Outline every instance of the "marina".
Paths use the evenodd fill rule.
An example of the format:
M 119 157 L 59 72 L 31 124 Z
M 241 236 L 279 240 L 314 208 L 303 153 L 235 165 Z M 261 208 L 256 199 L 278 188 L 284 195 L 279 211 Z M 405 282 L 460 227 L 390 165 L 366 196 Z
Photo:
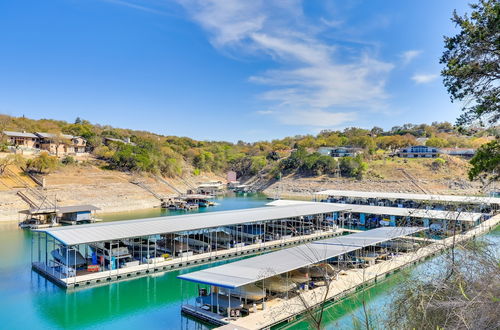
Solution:
M 151 329 L 165 328 L 165 324 L 177 329 L 207 329 L 211 328 L 194 318 L 181 315 L 180 310 L 181 305 L 196 298 L 197 287 L 195 283 L 176 279 L 177 276 L 193 270 L 198 270 L 216 266 L 247 256 L 245 254 L 207 264 L 197 264 L 187 269 L 179 268 L 165 272 L 151 272 L 147 275 L 134 277 L 128 281 L 114 281 L 87 287 L 83 290 L 62 290 L 52 281 L 32 270 L 29 266 L 31 261 L 31 239 L 35 232 L 16 230 L 18 224 L 14 222 L 11 227 L 6 223 L 2 228 L 0 244 L 3 258 L 2 269 L 14 272 L 15 276 L 0 272 L 0 277 L 5 287 L 2 291 L 3 303 L 0 303 L 5 327 L 9 328 L 24 327 L 34 327 L 43 329 L 62 328 L 76 328 L 101 326 L 106 327 L 147 327 Z M 352 328 L 352 315 L 362 313 L 363 307 L 356 295 L 347 294 L 347 301 L 330 307 L 324 321 L 343 328 Z M 383 314 L 382 307 L 399 285 L 398 275 L 388 277 L 388 281 L 377 280 L 370 292 L 367 302 L 368 307 Z M 228 197 L 218 200 L 219 206 L 212 208 L 199 209 L 202 212 L 212 213 L 215 211 L 256 207 L 260 207 L 269 202 L 265 197 L 251 195 L 246 197 Z M 157 208 L 138 212 L 102 216 L 103 221 L 116 222 L 123 219 L 145 218 L 183 214 L 179 211 L 164 211 Z M 498 230 L 485 236 L 498 244 Z M 26 316 L 21 319 L 13 316 L 20 310 L 26 311 Z M 286 323 L 288 327 L 295 329 L 290 323 Z M 399 242 L 399 248 L 404 246 Z M 422 261 L 424 265 L 429 261 Z
M 470 231 L 436 242 L 431 241 L 411 251 L 398 252 L 397 248 L 390 251 L 386 250 L 386 254 L 379 253 L 373 262 L 354 268 L 346 264 L 349 260 L 360 258 L 365 250 L 372 251 L 370 255 L 376 255 L 377 245 L 421 231 L 419 227 L 381 228 L 311 243 L 205 270 L 179 276 L 180 279 L 197 283 L 203 286 L 193 304 L 183 304 L 182 312 L 213 324 L 234 329 L 265 329 L 294 318 L 310 309 L 332 300 L 337 300 L 354 292 L 357 287 L 371 285 L 402 268 L 407 267 L 436 254 L 455 243 L 473 238 L 492 230 L 500 221 L 500 215 L 496 215 Z M 302 270 L 305 274 L 311 266 L 325 261 L 336 268 L 336 275 L 332 276 L 324 271 L 321 279 L 323 283 L 319 284 L 309 279 L 304 283 L 293 282 L 289 275 L 291 271 Z M 247 297 L 244 287 L 253 283 L 260 283 L 263 295 L 254 300 Z M 266 286 L 266 282 L 275 282 L 278 277 L 280 282 L 296 284 L 290 287 L 285 286 L 278 290 Z M 223 295 L 227 300 L 222 299 L 222 308 L 217 302 Z M 339 258 L 348 255 L 354 251 L 359 251 L 348 258 Z M 224 274 L 232 274 L 231 278 Z

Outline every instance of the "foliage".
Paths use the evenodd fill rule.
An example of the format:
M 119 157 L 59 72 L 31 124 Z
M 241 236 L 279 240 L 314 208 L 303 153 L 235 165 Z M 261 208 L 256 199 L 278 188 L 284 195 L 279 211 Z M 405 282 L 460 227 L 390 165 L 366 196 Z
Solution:
M 447 140 L 443 138 L 436 137 L 432 137 L 427 140 L 425 144 L 426 146 L 435 147 L 439 148 L 448 147 L 449 144 Z
M 27 164 L 28 170 L 33 170 L 39 173 L 48 173 L 54 170 L 58 167 L 59 162 L 57 157 L 53 156 L 50 156 L 47 152 L 43 152 L 35 158 L 33 159 L 28 160 Z
M 470 181 L 479 177 L 491 176 L 490 180 L 495 181 L 500 178 L 500 143 L 498 139 L 491 142 L 480 147 L 477 151 L 475 155 L 470 162 L 472 166 L 468 174 Z
M 62 164 L 67 165 L 72 165 L 76 164 L 76 161 L 74 157 L 70 156 L 65 156 L 61 161 Z
M 21 155 L 15 154 L 10 154 L 3 158 L 0 158 L 0 176 L 4 172 L 7 167 L 11 165 L 15 165 L 21 167 L 21 168 L 25 166 L 26 166 L 26 160 Z
M 435 158 L 431 164 L 432 169 L 437 170 L 441 168 L 446 164 L 446 160 L 445 160 L 441 158 Z
M 444 78 L 444 83 L 453 100 L 465 101 L 464 112 L 457 122 L 461 125 L 468 124 L 476 120 L 485 120 L 491 124 L 497 123 L 500 118 L 500 86 L 499 82 L 500 74 L 500 3 L 496 0 L 480 0 L 478 4 L 470 4 L 472 11 L 470 15 L 459 16 L 455 10 L 452 20 L 460 29 L 459 33 L 452 37 L 445 37 L 445 50 L 439 62 L 446 66 L 441 73 Z
M 341 158 L 339 165 L 341 175 L 347 177 L 354 177 L 358 179 L 362 179 L 368 167 L 367 163 L 362 160 L 361 156 L 357 156 L 355 157 L 345 157 Z
M 427 267 L 408 277 L 389 304 L 388 317 L 385 328 L 392 329 L 497 329 L 499 318 L 498 313 L 500 289 L 500 265 L 495 245 L 490 243 L 482 244 L 474 240 L 466 245 L 454 247 Z
M 399 148 L 420 144 L 415 138 L 422 137 L 430 138 L 429 145 L 434 141 L 454 147 L 476 147 L 488 142 L 495 131 L 480 129 L 469 132 L 470 136 L 463 136 L 448 122 L 417 125 L 409 124 L 393 127 L 389 132 L 377 127 L 370 130 L 351 127 L 341 131 L 325 130 L 316 135 L 299 135 L 271 141 L 261 141 L 250 143 L 239 141 L 235 143 L 220 141 L 198 141 L 187 137 L 163 136 L 143 131 L 137 131 L 93 124 L 81 118 L 77 118 L 74 123 L 44 119 L 34 120 L 23 117 L 0 116 L 0 127 L 6 130 L 33 132 L 37 131 L 54 133 L 58 136 L 63 133 L 84 137 L 91 152 L 98 158 L 108 163 L 108 168 L 127 171 L 144 171 L 174 177 L 186 171 L 199 173 L 206 172 L 222 173 L 231 170 L 236 171 L 239 177 L 254 175 L 264 170 L 271 175 L 277 177 L 280 172 L 285 174 L 295 172 L 306 176 L 338 174 L 341 160 L 337 161 L 333 158 L 316 153 L 318 148 L 324 146 L 332 147 L 341 146 L 363 148 L 364 157 L 380 157 Z M 360 159 L 344 159 L 342 166 L 342 175 L 348 177 L 362 177 L 366 164 Z M 129 138 L 132 143 L 113 142 L 108 140 L 103 144 L 103 137 L 111 137 L 123 140 Z

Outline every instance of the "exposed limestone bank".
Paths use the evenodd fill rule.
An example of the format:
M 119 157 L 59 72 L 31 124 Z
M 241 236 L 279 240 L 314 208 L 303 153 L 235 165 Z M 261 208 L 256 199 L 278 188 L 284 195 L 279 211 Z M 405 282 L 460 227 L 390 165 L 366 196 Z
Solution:
M 383 180 L 367 179 L 361 180 L 323 177 L 309 178 L 305 178 L 287 177 L 278 182 L 274 182 L 262 191 L 269 196 L 300 196 L 312 198 L 314 192 L 330 189 L 365 191 L 378 191 L 406 193 L 424 193 L 418 187 L 409 180 L 400 179 L 390 180 Z M 429 180 L 421 179 L 417 183 L 429 192 L 439 194 L 464 195 L 474 195 L 481 194 L 481 188 L 479 183 L 459 179 L 451 180 L 444 179 L 436 180 Z
M 160 205 L 160 201 L 149 192 L 130 181 L 137 181 L 144 182 L 148 187 L 160 196 L 169 197 L 177 194 L 173 189 L 149 176 L 141 176 L 115 171 L 104 171 L 94 167 L 63 169 L 46 176 L 46 188 L 41 190 L 46 197 L 60 206 L 87 204 L 95 205 L 101 209 L 97 214 L 104 213 L 124 212 L 151 209 Z M 5 188 L 0 190 L 0 221 L 16 221 L 20 220 L 18 212 L 28 208 L 28 204 L 21 199 L 17 194 L 23 188 Z M 205 182 L 209 180 L 220 179 L 214 176 L 199 176 L 185 179 L 169 179 L 168 181 L 179 190 L 183 192 L 200 182 Z

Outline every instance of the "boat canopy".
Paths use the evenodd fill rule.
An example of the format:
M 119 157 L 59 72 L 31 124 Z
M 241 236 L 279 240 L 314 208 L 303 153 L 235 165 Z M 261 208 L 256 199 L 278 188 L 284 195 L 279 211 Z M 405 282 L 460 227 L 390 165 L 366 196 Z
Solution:
M 61 206 L 54 208 L 33 208 L 26 210 L 19 211 L 19 213 L 24 214 L 32 215 L 39 214 L 45 214 L 56 213 L 63 214 L 70 213 L 85 212 L 89 212 L 99 210 L 101 209 L 93 205 L 74 205 L 72 206 Z
M 344 206 L 349 209 L 351 213 L 359 213 L 379 215 L 409 217 L 433 220 L 463 221 L 468 222 L 475 222 L 481 219 L 484 214 L 472 212 L 447 211 L 441 210 L 432 210 L 409 208 L 378 206 L 353 204 L 335 203 L 329 203 L 336 206 Z M 266 204 L 272 206 L 295 205 L 316 203 L 312 202 L 293 200 L 277 200 Z
M 281 250 L 258 256 L 178 276 L 179 279 L 232 289 L 304 267 L 366 247 L 401 237 L 413 234 L 426 229 L 422 227 L 384 227 L 353 234 L 321 240 L 294 247 Z
M 449 202 L 471 204 L 493 204 L 500 205 L 500 198 L 496 197 L 473 196 L 455 195 L 420 194 L 414 193 L 400 193 L 386 192 L 360 191 L 338 190 L 324 190 L 313 194 L 320 195 L 340 197 L 363 198 L 384 199 L 395 200 L 399 199 L 404 200 L 415 200 L 433 202 Z
M 201 213 L 185 215 L 149 218 L 133 220 L 107 222 L 67 227 L 62 227 L 42 229 L 37 231 L 46 233 L 66 245 L 72 245 L 137 237 L 188 231 L 257 222 L 336 212 L 346 209 L 347 207 L 333 205 L 329 203 L 315 203 L 308 205 L 293 205 L 277 207 L 264 207 L 225 211 Z

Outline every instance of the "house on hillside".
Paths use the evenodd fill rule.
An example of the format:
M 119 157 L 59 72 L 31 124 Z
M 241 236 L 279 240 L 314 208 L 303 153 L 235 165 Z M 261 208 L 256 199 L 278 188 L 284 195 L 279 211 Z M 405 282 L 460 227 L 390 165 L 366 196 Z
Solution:
M 446 154 L 452 156 L 468 158 L 472 158 L 475 155 L 476 149 L 472 148 L 442 148 L 440 149 L 441 153 Z
M 3 133 L 6 137 L 7 141 L 11 146 L 24 149 L 40 149 L 40 140 L 38 136 L 32 133 L 25 132 L 25 131 L 21 132 L 9 131 L 3 131 Z
M 108 146 L 111 143 L 120 143 L 132 145 L 136 145 L 132 142 L 131 143 L 130 137 L 127 137 L 123 139 L 108 137 L 104 137 L 103 140 L 104 145 Z
M 33 152 L 47 151 L 51 154 L 62 156 L 63 155 L 76 155 L 86 153 L 87 142 L 84 138 L 65 134 L 57 134 L 41 132 L 29 133 L 27 132 L 3 131 L 3 133 L 7 138 L 7 142 L 11 145 L 11 149 L 15 152 L 19 151 L 24 152 L 24 151 Z
M 394 154 L 398 156 L 398 157 L 409 158 L 435 158 L 439 156 L 440 152 L 439 148 L 420 145 L 417 146 L 410 146 L 399 150 Z
M 48 152 L 55 155 L 76 155 L 81 154 L 86 152 L 86 148 L 87 142 L 84 138 L 65 134 L 56 134 L 50 133 L 36 132 L 35 134 L 39 137 L 40 141 L 40 149 Z
M 362 152 L 362 148 L 346 147 L 321 147 L 317 149 L 320 154 L 335 157 L 354 157 Z

